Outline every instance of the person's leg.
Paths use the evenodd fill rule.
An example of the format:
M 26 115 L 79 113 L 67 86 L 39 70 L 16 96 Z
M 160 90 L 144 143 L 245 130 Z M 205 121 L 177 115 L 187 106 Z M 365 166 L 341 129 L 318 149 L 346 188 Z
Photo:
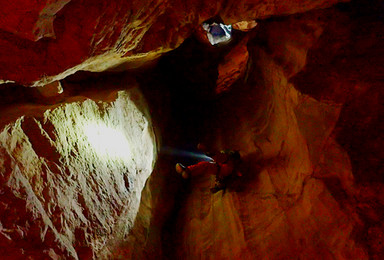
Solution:
M 183 171 L 187 168 L 180 163 L 177 163 L 175 167 L 177 173 L 181 174 L 182 172 Z
M 189 177 L 188 169 L 180 163 L 177 163 L 175 167 L 177 173 L 179 173 L 182 177 L 182 178 L 186 179 L 190 178 Z

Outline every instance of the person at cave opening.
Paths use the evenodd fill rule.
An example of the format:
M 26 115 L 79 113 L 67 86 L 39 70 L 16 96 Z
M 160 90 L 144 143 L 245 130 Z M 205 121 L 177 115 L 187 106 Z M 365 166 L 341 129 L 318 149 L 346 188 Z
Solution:
M 211 188 L 211 192 L 215 193 L 221 190 L 225 191 L 228 185 L 236 178 L 242 176 L 242 175 L 238 169 L 241 162 L 240 152 L 236 151 L 230 151 L 221 151 L 218 155 L 212 155 L 213 161 L 203 161 L 193 165 L 186 167 L 179 163 L 176 164 L 176 172 L 180 174 L 182 178 L 186 179 L 204 174 L 208 174 L 215 175 L 215 184 L 213 188 Z

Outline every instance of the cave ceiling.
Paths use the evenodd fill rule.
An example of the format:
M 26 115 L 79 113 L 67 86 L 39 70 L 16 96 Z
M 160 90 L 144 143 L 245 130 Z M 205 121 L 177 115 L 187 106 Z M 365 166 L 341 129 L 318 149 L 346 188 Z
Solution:
M 19 0 L 10 2 L 6 1 L 1 10 L 0 31 L 0 59 L 1 81 L 12 81 L 24 85 L 44 85 L 55 80 L 59 80 L 80 70 L 99 72 L 110 69 L 124 63 L 127 68 L 137 67 L 158 57 L 162 54 L 176 48 L 200 26 L 202 22 L 212 17 L 219 16 L 228 24 L 244 21 L 303 12 L 318 8 L 325 8 L 342 1 L 334 0 L 300 1 L 215 1 L 205 0 L 177 1 L 150 0 L 140 1 L 125 1 L 121 0 L 105 1 L 72 1 L 68 0 L 40 1 Z

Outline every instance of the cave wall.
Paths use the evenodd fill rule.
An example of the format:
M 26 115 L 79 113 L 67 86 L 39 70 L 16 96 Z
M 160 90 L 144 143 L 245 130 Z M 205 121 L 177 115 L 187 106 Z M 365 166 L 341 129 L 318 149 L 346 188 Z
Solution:
M 197 102 L 207 103 L 205 94 L 185 102 L 190 108 L 180 108 L 188 119 L 188 127 L 180 129 L 186 139 L 190 132 L 200 133 L 200 139 L 212 152 L 224 149 L 238 149 L 243 157 L 242 176 L 225 191 L 212 195 L 209 190 L 214 186 L 214 177 L 207 175 L 192 179 L 177 192 L 172 188 L 176 201 L 164 199 L 170 196 L 156 197 L 156 203 L 144 202 L 143 211 L 153 217 L 140 222 L 138 230 L 146 230 L 147 236 L 136 240 L 138 250 L 135 258 L 140 259 L 164 256 L 171 259 L 276 259 L 320 257 L 324 259 L 379 259 L 383 256 L 382 194 L 382 167 L 378 166 L 382 160 L 382 152 L 376 148 L 382 143 L 381 128 L 378 117 L 383 111 L 377 100 L 382 94 L 381 70 L 383 58 L 381 44 L 382 38 L 377 36 L 384 26 L 374 5 L 361 12 L 362 4 L 357 1 L 333 8 L 273 19 L 259 22 L 257 29 L 223 51 L 217 50 L 206 56 L 203 50 L 200 55 L 218 60 L 219 65 L 212 61 L 202 62 L 201 67 L 217 66 L 217 73 L 205 73 L 218 78 L 218 90 L 210 105 L 211 113 L 204 111 Z M 158 190 L 158 184 L 173 188 L 173 177 L 162 177 L 168 180 L 154 176 L 147 188 Z M 177 67 L 175 71 L 193 81 L 194 69 Z M 150 222 L 160 220 L 165 216 L 171 216 L 161 231 Z M 196 80 L 209 88 L 213 83 L 205 75 Z M 161 207 L 169 207 L 170 203 L 176 207 L 172 214 L 161 212 Z M 184 53 L 202 51 L 191 43 Z M 189 91 L 181 94 L 180 99 L 195 89 L 199 94 L 199 87 L 192 84 Z M 195 109 L 199 111 L 197 120 L 187 112 Z M 163 166 L 165 172 L 173 170 Z
M 383 255 L 382 137 L 382 47 L 382 3 L 375 0 L 371 7 L 358 1 L 326 9 L 309 11 L 330 6 L 338 1 L 239 1 L 212 2 L 114 1 L 107 3 L 96 1 L 43 1 L 18 10 L 17 5 L 6 5 L 2 11 L 7 18 L 0 21 L 0 79 L 27 85 L 46 85 L 41 88 L 24 88 L 17 84 L 1 85 L 0 116 L 1 222 L 0 255 L 19 258 L 142 259 L 276 259 L 321 257 L 325 259 L 380 259 Z M 202 141 L 209 150 L 238 149 L 243 157 L 242 177 L 222 192 L 211 194 L 209 190 L 214 184 L 214 177 L 207 175 L 183 183 L 174 172 L 175 156 L 162 154 L 156 162 L 157 143 L 165 145 L 190 147 Z M 205 19 L 218 15 L 227 23 L 250 19 L 260 19 L 252 32 L 234 34 L 234 39 L 226 46 L 207 46 L 193 34 Z M 119 159 L 111 158 L 92 145 L 82 126 L 90 121 L 120 129 L 132 149 Z M 129 78 L 123 72 L 110 77 L 77 73 L 72 77 L 66 77 L 80 70 L 97 72 L 131 70 Z M 30 18 L 26 23 L 16 23 L 21 17 Z M 150 118 L 155 118 L 156 138 Z M 139 89 L 144 90 L 148 107 Z M 61 83 L 64 93 L 56 93 Z M 143 69 L 149 61 L 153 67 Z
M 339 145 L 324 147 L 329 142 L 334 143 L 330 136 L 339 117 L 340 105 L 320 102 L 297 91 L 288 80 L 305 66 L 307 52 L 322 33 L 322 13 L 313 12 L 302 16 L 295 16 L 266 24 L 264 29 L 270 44 L 265 48 L 251 39 L 247 46 L 253 65 L 249 68 L 248 77 L 235 84 L 230 92 L 225 94 L 219 99 L 214 126 L 208 128 L 217 130 L 207 134 L 209 150 L 235 149 L 240 151 L 244 162 L 244 179 L 225 192 L 210 193 L 209 189 L 214 186 L 214 177 L 208 175 L 191 179 L 191 192 L 187 195 L 178 217 L 176 245 L 177 251 L 175 258 L 192 259 L 242 259 L 255 258 L 268 259 L 307 258 L 320 255 L 326 259 L 338 258 L 343 259 L 353 258 L 362 259 L 367 257 L 362 247 L 355 242 L 353 231 L 358 216 L 340 206 L 322 180 L 321 172 L 320 156 L 326 156 L 325 161 L 339 161 L 344 171 L 338 173 L 333 164 L 326 169 L 327 173 L 334 175 L 348 191 L 353 183 L 353 177 L 348 157 Z
M 228 23 L 251 19 L 261 19 L 274 15 L 281 15 L 307 11 L 316 8 L 326 8 L 339 1 L 333 0 L 303 1 L 299 2 L 293 1 L 195 1 L 125 1 L 121 0 L 107 1 L 84 0 L 80 1 L 42 1 L 38 2 L 27 0 L 4 5 L 1 12 L 0 29 L 0 69 L 2 73 L 0 79 L 4 81 L 14 81 L 20 84 L 29 85 L 44 85 L 53 81 L 62 79 L 80 70 L 95 71 L 102 71 L 119 66 L 126 69 L 140 66 L 179 46 L 201 23 L 209 18 L 219 15 Z
M 11 104 L 2 109 L 2 119 L 7 118 L 9 122 L 3 126 L 0 134 L 1 164 L 1 238 L 0 255 L 9 259 L 84 259 L 108 257 L 112 254 L 111 248 L 115 241 L 120 241 L 127 235 L 134 223 L 139 206 L 142 189 L 154 166 L 156 155 L 156 141 L 146 103 L 139 89 L 132 83 L 123 87 L 121 80 L 119 88 L 114 90 L 103 84 L 104 92 L 100 91 L 91 98 L 87 93 L 64 100 L 61 104 L 43 106 L 39 105 Z M 12 118 L 12 112 L 23 116 Z M 106 142 L 112 143 L 112 148 Z

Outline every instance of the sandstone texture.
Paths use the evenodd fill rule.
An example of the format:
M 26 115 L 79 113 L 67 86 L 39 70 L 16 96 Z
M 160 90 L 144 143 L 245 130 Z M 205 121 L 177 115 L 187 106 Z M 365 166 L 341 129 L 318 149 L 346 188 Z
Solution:
M 151 219 L 138 222 L 134 230 L 149 230 L 147 237 L 140 237 L 134 241 L 139 250 L 135 257 L 150 259 L 156 255 L 155 248 L 161 248 L 162 254 L 172 259 L 380 259 L 383 255 L 383 206 L 381 196 L 383 170 L 379 165 L 383 158 L 382 152 L 376 148 L 383 140 L 378 116 L 382 114 L 383 109 L 373 96 L 382 97 L 381 66 L 379 60 L 383 61 L 382 49 L 377 48 L 383 40 L 375 37 L 373 31 L 379 32 L 383 27 L 383 23 L 362 17 L 357 18 L 344 7 L 317 11 L 261 22 L 256 32 L 247 35 L 247 41 L 238 41 L 220 54 L 220 50 L 207 52 L 218 61 L 215 85 L 201 78 L 191 89 L 201 83 L 214 88 L 212 111 L 206 123 L 194 121 L 197 126 L 191 130 L 184 128 L 186 138 L 189 131 L 195 131 L 204 125 L 208 131 L 202 131 L 200 140 L 211 152 L 226 149 L 240 150 L 243 160 L 241 170 L 243 177 L 237 179 L 224 191 L 214 194 L 210 192 L 215 180 L 210 172 L 190 179 L 177 193 L 172 188 L 173 177 L 167 177 L 167 182 L 154 175 L 150 187 L 156 187 L 153 182 L 170 187 L 177 201 L 167 200 L 167 196 L 143 202 L 142 211 L 152 215 Z M 170 217 L 162 230 L 151 231 L 153 221 L 159 221 L 164 215 Z M 172 214 L 162 212 L 158 208 L 173 205 L 177 208 Z M 367 48 L 359 50 L 359 63 L 355 63 L 357 47 L 365 41 Z M 224 74 L 229 80 L 227 85 L 217 85 Z M 200 112 L 200 106 L 197 102 L 190 106 Z M 245 60 L 246 67 L 236 60 Z M 243 59 L 243 53 L 247 53 L 249 58 Z M 189 71 L 182 75 L 188 79 Z M 201 49 L 189 46 L 194 51 Z M 171 81 L 179 82 L 176 76 Z M 206 91 L 200 99 L 207 97 Z M 336 50 L 331 46 L 340 46 Z
M 220 15 L 226 23 L 233 23 L 245 20 L 260 19 L 276 15 L 282 15 L 303 12 L 316 8 L 326 8 L 339 1 L 335 0 L 299 1 L 202 1 L 160 0 L 128 1 L 118 0 L 108 1 L 92 0 L 72 1 L 68 0 L 54 1 L 23 1 L 19 0 L 6 3 L 1 12 L 0 29 L 0 62 L 1 80 L 9 80 L 26 85 L 44 85 L 53 81 L 59 80 L 80 70 L 95 71 L 102 71 L 119 66 L 123 68 L 137 67 L 158 57 L 163 53 L 172 50 L 181 44 L 203 21 L 216 15 Z
M 305 65 L 307 51 L 320 35 L 321 25 L 316 15 L 312 14 L 301 18 L 290 17 L 284 22 L 271 23 L 266 31 L 270 34 L 272 55 L 268 55 L 265 51 L 250 41 L 248 45 L 250 56 L 254 63 L 249 72 L 247 80 L 233 87 L 232 94 L 222 98 L 216 122 L 217 128 L 216 139 L 211 138 L 213 150 L 232 149 L 239 150 L 244 158 L 244 178 L 227 191 L 213 194 L 209 190 L 214 184 L 214 179 L 209 174 L 191 179 L 191 190 L 180 212 L 178 227 L 180 231 L 177 245 L 178 253 L 176 258 L 191 259 L 249 259 L 253 258 L 270 259 L 308 258 L 321 255 L 325 259 L 363 259 L 367 257 L 362 247 L 353 240 L 353 230 L 358 218 L 357 214 L 342 208 L 322 180 L 324 176 L 319 173 L 324 166 L 320 162 L 320 156 L 326 156 L 323 161 L 338 161 L 344 171 L 337 171 L 335 162 L 323 170 L 341 182 L 341 188 L 351 189 L 353 178 L 350 163 L 343 150 L 337 145 L 324 147 L 333 140 L 329 137 L 337 122 L 341 106 L 336 104 L 322 103 L 297 91 L 293 85 L 289 83 L 289 77 L 302 69 Z M 309 37 L 300 29 L 309 24 L 314 29 Z
M 369 5 L 360 0 L 345 3 L 336 0 L 298 1 L 250 1 L 150 0 L 140 1 L 62 0 L 4 2 L 0 20 L 0 81 L 0 116 L 0 259 L 384 259 L 384 222 L 383 119 L 384 5 L 381 0 L 373 0 Z M 213 194 L 210 190 L 215 185 L 215 177 L 209 171 L 184 181 L 174 170 L 175 162 L 194 164 L 205 156 L 195 149 L 198 143 L 211 153 L 226 149 L 239 150 L 242 158 L 241 175 L 229 183 L 226 189 Z M 240 22 L 229 43 L 213 46 L 208 41 L 200 24 L 208 19 L 229 24 Z M 251 29 L 246 23 L 251 21 L 258 25 Z
M 0 254 L 3 259 L 87 259 L 104 255 L 110 255 L 108 244 L 123 238 L 132 227 L 138 210 L 142 189 L 153 168 L 156 156 L 156 145 L 150 118 L 146 112 L 146 106 L 138 88 L 131 89 L 108 92 L 109 100 L 102 101 L 81 97 L 75 97 L 65 103 L 52 106 L 33 106 L 28 107 L 16 106 L 3 110 L 8 114 L 19 107 L 26 115 L 19 117 L 3 126 L 0 134 L 1 200 L 0 234 L 1 238 Z
M 72 0 L 38 1 L 39 2 L 28 0 L 17 0 L 11 2 L 7 1 L 2 3 L 1 17 L 1 29 L 25 39 L 32 41 L 37 41 L 45 37 L 49 38 L 51 37 L 55 38 L 55 35 L 53 23 L 56 15 L 65 5 Z

